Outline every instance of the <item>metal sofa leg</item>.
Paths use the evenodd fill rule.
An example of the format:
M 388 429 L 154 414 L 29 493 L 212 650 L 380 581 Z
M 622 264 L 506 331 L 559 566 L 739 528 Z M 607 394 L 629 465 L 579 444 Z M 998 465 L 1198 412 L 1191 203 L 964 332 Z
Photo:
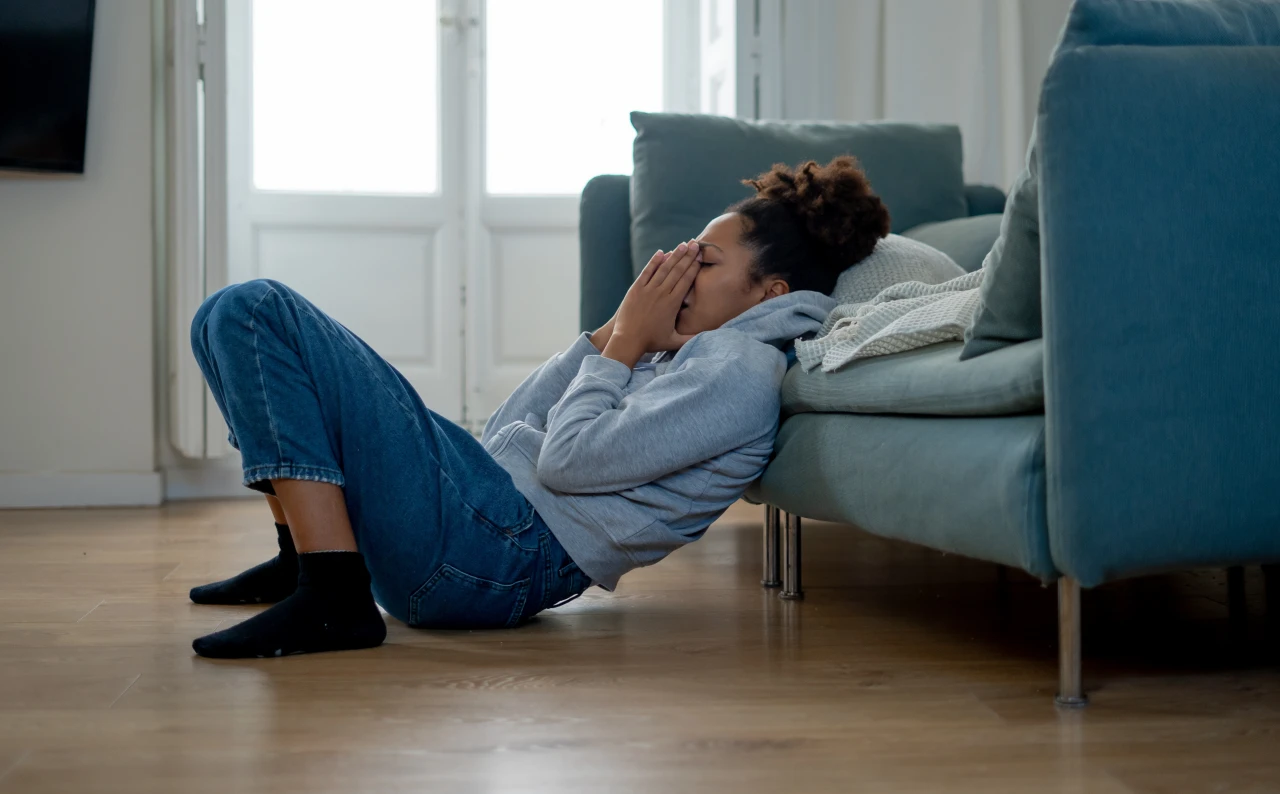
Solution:
M 1089 703 L 1082 687 L 1082 661 L 1080 588 L 1077 581 L 1069 577 L 1062 577 L 1058 583 L 1059 607 L 1059 691 L 1055 699 L 1057 705 L 1070 708 L 1081 708 Z
M 786 513 L 785 526 L 785 533 L 783 549 L 783 587 L 779 597 L 788 600 L 795 600 L 803 598 L 803 592 L 801 582 L 801 517 Z
M 766 504 L 765 508 L 764 521 L 763 575 L 761 584 L 765 587 L 777 587 L 781 584 L 780 577 L 780 546 L 781 538 L 779 508 Z
M 1264 579 L 1267 629 L 1269 640 L 1275 649 L 1280 650 L 1280 564 L 1265 564 L 1261 566 Z
M 781 584 L 780 577 L 780 560 L 781 530 L 780 509 L 766 503 L 764 519 L 763 577 L 761 582 L 764 587 L 777 587 Z

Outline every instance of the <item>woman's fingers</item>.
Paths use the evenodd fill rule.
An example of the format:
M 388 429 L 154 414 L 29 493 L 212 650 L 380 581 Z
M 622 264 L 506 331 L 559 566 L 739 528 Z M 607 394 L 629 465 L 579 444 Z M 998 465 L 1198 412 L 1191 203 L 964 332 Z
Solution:
M 683 243 L 675 251 L 672 257 L 660 267 L 651 281 L 652 286 L 669 291 L 673 290 L 681 277 L 696 259 L 699 247 L 695 240 L 687 244 Z
M 680 260 L 687 254 L 688 248 L 688 243 L 682 243 L 671 252 L 671 256 L 667 258 L 658 268 L 650 282 L 655 287 L 661 287 L 666 280 L 673 267 L 677 266 Z
M 699 253 L 694 255 L 689 263 L 676 282 L 673 291 L 674 294 L 678 294 L 682 300 L 689 290 L 697 276 L 700 268 L 701 257 L 699 249 Z
M 700 259 L 701 247 L 694 241 L 691 245 L 682 262 L 678 263 L 669 280 L 672 292 L 683 298 L 700 268 Z
M 656 272 L 659 266 L 669 258 L 670 254 L 665 254 L 660 248 L 653 256 L 642 270 L 637 279 L 639 283 L 644 284 L 648 283 Z

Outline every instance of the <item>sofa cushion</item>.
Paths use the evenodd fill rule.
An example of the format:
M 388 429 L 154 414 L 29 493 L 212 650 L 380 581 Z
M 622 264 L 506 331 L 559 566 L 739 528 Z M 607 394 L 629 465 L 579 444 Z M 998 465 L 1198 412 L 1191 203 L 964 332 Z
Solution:
M 966 185 L 965 191 L 967 200 L 968 215 L 972 216 L 992 214 L 998 215 L 1002 214 L 1008 198 L 1003 190 L 992 185 L 971 183 Z
M 1000 416 L 1044 411 L 1043 340 L 1033 340 L 969 361 L 960 361 L 961 342 L 948 342 L 895 354 L 858 360 L 830 374 L 817 369 L 806 372 L 802 367 L 792 367 L 783 381 L 782 410 L 786 415 L 809 412 L 842 412 L 868 414 L 904 414 L 946 416 Z
M 1024 170 L 1013 183 L 999 227 L 999 236 L 980 265 L 988 271 L 979 290 L 981 304 L 965 334 L 965 343 L 961 358 L 970 359 L 1027 340 L 1039 338 L 1042 334 L 1040 282 L 1039 196 L 1036 129 L 1033 124 Z
M 877 535 L 908 541 L 944 551 L 1017 567 L 1047 581 L 1057 577 L 1049 550 L 1046 522 L 1045 436 L 1043 415 L 962 419 L 808 413 L 788 418 L 779 428 L 773 462 L 745 493 L 749 501 L 771 504 L 798 516 L 852 524 Z
M 945 253 L 968 273 L 979 269 L 998 237 L 1002 218 L 1001 214 L 987 214 L 921 225 L 906 231 L 903 236 L 926 244 Z
M 632 112 L 631 119 L 636 132 L 633 151 L 634 169 L 631 182 L 631 236 L 633 269 L 638 272 L 657 249 L 667 249 L 700 233 L 709 221 L 721 214 L 729 205 L 755 193 L 740 180 L 756 177 L 776 163 L 795 165 L 810 159 L 825 163 L 842 153 L 857 156 L 873 187 L 891 212 L 891 231 L 898 232 L 921 224 L 967 216 L 960 130 L 953 125 L 874 122 L 857 124 L 774 122 L 752 122 L 717 116 Z
M 1084 46 L 1136 45 L 1141 46 L 1252 46 L 1280 44 L 1280 4 L 1270 0 L 1157 0 L 1142 3 L 1111 0 L 1077 0 L 1072 7 L 1052 59 L 1056 62 L 1063 53 Z M 1011 189 L 999 238 L 984 264 L 989 271 L 980 290 L 983 304 L 966 332 L 963 358 L 970 358 L 1041 335 L 1041 306 L 1037 124 L 1033 124 L 1026 167 Z M 1045 77 L 1046 86 L 1055 78 L 1052 63 Z

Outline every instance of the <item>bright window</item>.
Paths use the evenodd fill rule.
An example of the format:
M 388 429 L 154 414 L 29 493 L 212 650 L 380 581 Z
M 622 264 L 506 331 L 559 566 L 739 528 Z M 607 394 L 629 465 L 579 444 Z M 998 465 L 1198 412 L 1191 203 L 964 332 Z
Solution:
M 659 111 L 663 109 L 663 0 L 487 0 L 485 116 L 486 191 L 491 194 L 577 194 L 591 177 L 603 173 L 631 174 L 633 130 L 628 119 L 631 110 Z
M 259 0 L 253 4 L 252 24 L 253 90 L 253 182 L 261 190 L 409 194 L 432 193 L 438 191 L 438 16 L 436 0 Z

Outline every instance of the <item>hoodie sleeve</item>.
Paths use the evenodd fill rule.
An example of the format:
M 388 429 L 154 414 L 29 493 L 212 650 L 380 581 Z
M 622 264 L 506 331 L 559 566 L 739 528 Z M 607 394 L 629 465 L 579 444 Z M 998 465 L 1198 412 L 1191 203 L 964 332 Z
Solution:
M 638 487 L 751 442 L 765 431 L 761 426 L 768 411 L 776 420 L 778 402 L 768 407 L 765 390 L 749 388 L 763 378 L 735 359 L 689 358 L 680 369 L 659 376 L 624 398 L 624 390 L 632 374 L 625 364 L 597 355 L 584 357 L 580 370 L 548 415 L 548 425 L 537 465 L 537 478 L 546 487 L 569 493 L 606 493 Z
M 513 422 L 526 420 L 529 414 L 537 415 L 540 423 L 545 425 L 547 413 L 560 399 L 578 371 L 584 358 L 590 355 L 599 355 L 597 348 L 592 344 L 589 333 L 583 332 L 567 350 L 554 356 L 539 367 L 524 380 L 487 420 L 482 435 L 482 443 L 486 444 L 498 430 Z

